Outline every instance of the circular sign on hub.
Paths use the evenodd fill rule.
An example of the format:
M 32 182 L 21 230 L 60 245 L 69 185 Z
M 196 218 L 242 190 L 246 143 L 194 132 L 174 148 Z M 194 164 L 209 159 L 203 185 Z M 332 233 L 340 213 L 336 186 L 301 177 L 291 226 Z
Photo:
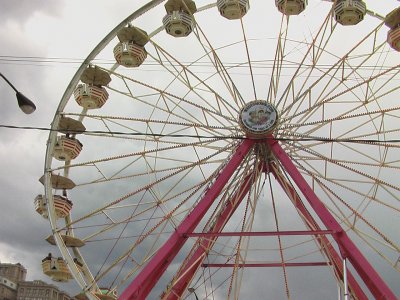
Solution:
M 278 118 L 278 114 L 276 108 L 271 104 L 266 101 L 260 100 L 255 100 L 257 101 L 252 101 L 246 104 L 241 111 L 239 117 L 239 121 L 240 125 L 245 132 L 247 136 L 255 138 L 263 138 L 274 130 L 277 124 Z

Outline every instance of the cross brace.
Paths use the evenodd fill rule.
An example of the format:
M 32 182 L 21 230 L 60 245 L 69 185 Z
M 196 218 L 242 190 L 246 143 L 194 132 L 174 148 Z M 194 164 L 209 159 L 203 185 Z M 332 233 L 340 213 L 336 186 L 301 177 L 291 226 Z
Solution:
M 267 168 L 274 176 L 291 201 L 305 222 L 306 226 L 313 231 L 320 231 L 321 229 L 316 221 L 307 209 L 302 200 L 299 196 L 294 188 L 277 167 L 275 163 L 271 163 Z M 330 260 L 338 277 L 343 281 L 343 269 L 342 258 L 332 245 L 326 236 L 317 236 L 316 241 L 320 246 L 321 251 L 325 253 L 326 257 Z M 348 280 L 351 292 L 360 300 L 368 300 L 368 298 L 351 273 L 348 271 Z M 329 232 L 336 233 L 334 230 Z
M 202 267 L 207 268 L 211 268 L 213 267 L 218 268 L 222 268 L 226 267 L 231 268 L 242 268 L 247 267 L 256 268 L 263 267 L 261 268 L 268 267 L 284 267 L 282 266 L 289 267 L 306 267 L 327 266 L 332 264 L 328 262 L 314 262 L 292 263 L 284 263 L 278 262 L 280 263 L 251 263 L 229 264 L 202 264 Z
M 395 300 L 397 298 L 368 261 L 348 236 L 337 221 L 321 201 L 303 177 L 294 164 L 291 159 L 276 140 L 272 139 L 266 139 L 266 144 L 270 147 L 271 151 L 295 183 L 328 230 L 332 230 L 338 233 L 333 234 L 334 239 L 338 244 L 345 259 L 348 258 L 352 265 L 360 276 L 370 291 L 376 299 L 386 299 Z
M 219 237 L 246 236 L 254 237 L 273 236 L 288 236 L 311 235 L 329 235 L 335 233 L 334 231 L 330 230 L 310 230 L 306 231 L 288 231 L 256 232 L 215 232 L 193 233 L 185 233 L 184 236 L 191 237 L 215 237 L 215 236 Z

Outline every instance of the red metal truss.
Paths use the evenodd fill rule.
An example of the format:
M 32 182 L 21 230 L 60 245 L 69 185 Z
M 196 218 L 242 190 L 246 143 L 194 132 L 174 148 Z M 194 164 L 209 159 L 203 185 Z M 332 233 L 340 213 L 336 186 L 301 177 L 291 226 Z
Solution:
M 315 232 L 316 240 L 320 246 L 321 251 L 325 253 L 327 258 L 331 261 L 331 265 L 335 268 L 335 271 L 343 282 L 343 260 L 339 254 L 334 248 L 326 236 L 317 235 L 318 232 L 323 231 L 307 209 L 295 189 L 287 180 L 274 163 L 270 163 L 269 169 L 287 195 L 292 201 L 295 207 L 301 216 L 305 221 L 306 227 L 307 225 L 311 232 Z M 351 293 L 357 296 L 357 299 L 364 300 L 369 300 L 351 273 L 348 271 L 348 280 Z M 335 233 L 336 232 L 331 230 L 327 232 Z
M 185 234 L 189 237 L 214 237 L 216 236 L 221 237 L 225 237 L 238 236 L 245 237 L 275 236 L 288 236 L 311 235 L 323 235 L 332 234 L 335 232 L 328 230 L 309 230 L 305 231 L 283 231 L 253 232 L 215 232 L 193 233 Z
M 146 299 L 151 291 L 185 243 L 189 236 L 198 236 L 198 241 L 182 265 L 172 282 L 167 294 L 163 295 L 163 299 L 180 299 L 185 292 L 199 267 L 211 267 L 215 265 L 203 265 L 204 259 L 218 237 L 224 234 L 231 235 L 238 233 L 221 233 L 226 223 L 233 214 L 251 187 L 253 177 L 251 173 L 245 177 L 236 191 L 227 202 L 226 206 L 207 233 L 193 233 L 193 232 L 231 177 L 255 144 L 266 145 L 266 151 L 271 152 L 271 156 L 276 158 L 307 200 L 326 228 L 323 231 L 309 212 L 294 188 L 274 163 L 258 164 L 263 171 L 272 173 L 304 219 L 310 231 L 270 233 L 251 233 L 255 235 L 291 235 L 310 234 L 315 235 L 317 241 L 330 262 L 319 262 L 299 263 L 305 266 L 333 265 L 338 276 L 343 278 L 343 259 L 348 259 L 355 270 L 376 299 L 396 300 L 394 294 L 347 235 L 340 225 L 321 201 L 297 169 L 291 159 L 285 152 L 277 141 L 272 136 L 264 140 L 245 139 L 241 142 L 210 188 L 206 192 L 202 198 L 171 235 L 170 237 L 118 298 L 123 300 Z M 349 285 L 352 293 L 359 299 L 368 299 L 355 279 L 352 274 L 348 274 Z M 327 238 L 325 234 L 331 234 L 340 249 L 340 255 L 335 249 Z M 275 267 L 282 264 L 261 264 L 254 265 L 243 265 L 243 267 Z
M 253 173 L 246 176 L 237 192 L 229 200 L 221 213 L 216 219 L 214 224 L 207 233 L 214 234 L 219 234 L 206 239 L 199 238 L 198 242 L 195 246 L 194 251 L 191 252 L 184 262 L 174 278 L 174 282 L 172 282 L 172 287 L 170 291 L 168 291 L 168 296 L 162 298 L 167 300 L 179 299 L 183 296 L 196 272 L 203 262 L 209 250 L 211 249 L 219 235 L 228 221 L 234 213 L 251 187 L 254 177 Z M 190 236 L 192 234 L 185 234 L 186 236 Z
M 327 266 L 331 264 L 327 262 L 312 262 L 290 263 L 283 263 L 279 262 L 277 263 L 245 263 L 233 264 L 229 263 L 223 264 L 203 264 L 202 266 L 206 268 L 208 267 L 223 268 L 225 267 L 230 268 L 258 268 L 273 267 L 271 268 L 278 267 L 310 267 Z
M 264 140 L 273 154 L 300 190 L 313 209 L 317 214 L 328 230 L 332 230 L 336 232 L 332 235 L 339 247 L 343 256 L 349 260 L 356 271 L 370 291 L 376 299 L 387 299 L 393 300 L 397 299 L 394 294 L 387 285 L 352 241 L 329 211 L 320 200 L 298 170 L 290 158 L 275 139 L 271 138 Z
M 255 142 L 247 138 L 241 142 L 226 165 L 218 176 L 213 184 L 208 190 L 203 197 L 190 213 L 185 218 L 171 235 L 168 239 L 131 283 L 123 292 L 118 299 L 125 300 L 131 300 L 136 299 L 141 300 L 146 299 L 151 291 L 177 254 L 187 240 L 187 236 L 184 236 L 184 233 L 189 233 L 194 231 L 194 230 L 229 180 L 234 172 L 240 165 L 243 160 L 247 155 Z

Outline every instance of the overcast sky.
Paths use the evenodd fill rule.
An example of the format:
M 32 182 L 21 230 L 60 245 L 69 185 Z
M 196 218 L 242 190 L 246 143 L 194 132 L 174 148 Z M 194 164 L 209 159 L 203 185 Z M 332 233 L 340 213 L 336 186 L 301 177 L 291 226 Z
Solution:
M 3 107 L 0 111 L 0 119 L 2 124 L 21 126 L 49 127 L 60 99 L 69 81 L 79 65 L 75 63 L 63 63 L 72 59 L 81 60 L 86 57 L 95 45 L 118 23 L 127 16 L 127 12 L 137 9 L 145 1 L 117 1 L 107 1 L 91 0 L 87 1 L 7 0 L 0 0 L 0 71 L 24 94 L 36 103 L 37 109 L 32 115 L 24 115 L 16 105 L 15 94 L 4 81 L 0 81 L 0 96 Z M 40 261 L 52 250 L 44 239 L 51 233 L 48 221 L 40 217 L 34 210 L 33 199 L 39 194 L 43 193 L 43 187 L 38 181 L 43 172 L 45 150 L 48 132 L 11 130 L 1 128 L 0 133 L 1 138 L 0 147 L 2 166 L 0 172 L 1 205 L 0 210 L 0 261 L 4 263 L 20 263 L 28 269 L 28 280 L 39 279 L 51 282 L 49 278 L 42 274 Z M 42 60 L 48 58 L 62 58 L 60 63 L 38 63 L 35 58 L 26 60 L 26 57 L 38 57 Z M 20 57 L 24 57 L 24 61 L 20 61 Z M 68 285 L 62 288 L 70 289 Z
M 0 0 L 0 70 L 19 90 L 36 103 L 37 111 L 31 115 L 24 115 L 16 104 L 14 91 L 4 82 L 0 82 L 0 96 L 3 107 L 0 111 L 0 123 L 5 125 L 49 127 L 59 102 L 68 83 L 79 65 L 76 61 L 85 58 L 88 54 L 109 31 L 131 12 L 147 2 L 143 0 L 120 0 L 116 1 L 98 0 Z M 0 152 L 2 165 L 0 172 L 0 258 L 1 263 L 20 263 L 28 269 L 28 280 L 38 279 L 51 282 L 42 272 L 40 262 L 51 249 L 48 243 L 44 240 L 50 233 L 48 221 L 40 217 L 34 210 L 33 199 L 39 194 L 43 193 L 43 187 L 37 180 L 42 176 L 48 132 L 0 128 Z M 76 291 L 76 285 L 72 282 L 59 287 L 72 292 Z M 382 12 L 387 12 L 394 7 L 396 0 L 390 3 Z M 45 63 L 46 58 L 52 62 Z

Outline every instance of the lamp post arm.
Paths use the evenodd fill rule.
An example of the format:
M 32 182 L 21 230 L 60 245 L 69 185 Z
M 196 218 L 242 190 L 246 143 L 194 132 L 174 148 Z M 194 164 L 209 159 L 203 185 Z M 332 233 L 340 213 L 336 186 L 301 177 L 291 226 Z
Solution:
M 1 73 L 0 72 L 0 76 L 12 87 L 15 92 L 19 92 L 18 91 L 12 83 Z

